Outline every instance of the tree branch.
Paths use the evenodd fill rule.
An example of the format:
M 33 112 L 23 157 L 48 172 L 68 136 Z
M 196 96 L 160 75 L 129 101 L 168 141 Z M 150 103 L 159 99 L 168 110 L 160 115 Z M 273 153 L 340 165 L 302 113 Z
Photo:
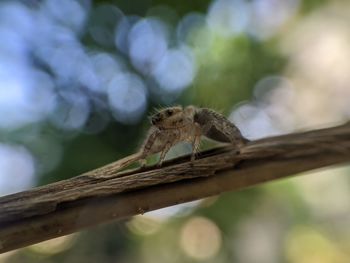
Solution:
M 267 138 L 251 142 L 238 153 L 232 146 L 218 148 L 200 153 L 198 159 L 193 162 L 189 161 L 190 157 L 186 156 L 168 161 L 160 168 L 153 166 L 141 169 L 117 172 L 113 163 L 73 178 L 0 198 L 0 253 L 78 231 L 88 227 L 118 219 L 124 218 L 169 206 L 200 199 L 227 191 L 236 190 L 299 173 L 304 171 L 350 161 L 350 123 L 341 126 L 319 130 Z

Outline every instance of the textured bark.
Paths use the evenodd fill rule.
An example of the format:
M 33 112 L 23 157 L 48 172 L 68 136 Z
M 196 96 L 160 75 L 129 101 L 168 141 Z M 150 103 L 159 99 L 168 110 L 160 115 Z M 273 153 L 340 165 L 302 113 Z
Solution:
M 177 204 L 196 200 L 228 191 L 236 190 L 317 168 L 343 163 L 350 161 L 350 125 L 346 124 L 341 126 L 325 129 L 268 138 L 251 142 L 238 152 L 232 146 L 222 147 L 200 153 L 198 159 L 193 162 L 189 161 L 190 157 L 186 156 L 168 161 L 160 168 L 154 166 L 136 170 L 118 172 L 113 163 L 73 178 L 0 198 L 0 253 L 78 231 L 87 227 Z

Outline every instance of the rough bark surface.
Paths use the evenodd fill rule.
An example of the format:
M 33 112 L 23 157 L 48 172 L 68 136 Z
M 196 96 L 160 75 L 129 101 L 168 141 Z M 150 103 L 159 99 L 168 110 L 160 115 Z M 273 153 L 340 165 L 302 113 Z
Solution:
M 177 204 L 196 200 L 228 191 L 240 189 L 313 169 L 350 161 L 350 123 L 336 127 L 267 138 L 251 142 L 239 151 L 230 146 L 222 147 L 200 153 L 197 160 L 190 162 L 190 157 L 186 156 L 165 162 L 161 168 L 152 166 L 145 168 L 121 172 L 116 170 L 113 163 L 73 178 L 0 198 L 0 253 L 78 231 L 88 227 L 118 219 Z

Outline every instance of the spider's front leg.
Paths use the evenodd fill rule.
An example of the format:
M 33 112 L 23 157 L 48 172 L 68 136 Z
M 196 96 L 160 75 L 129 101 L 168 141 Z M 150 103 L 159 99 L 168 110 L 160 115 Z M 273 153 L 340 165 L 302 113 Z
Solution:
M 161 166 L 166 156 L 166 155 L 172 146 L 176 144 L 179 140 L 179 131 L 176 129 L 163 129 L 158 132 L 155 140 L 152 144 L 151 151 L 152 149 L 152 153 L 160 153 L 159 162 L 158 160 L 157 166 Z
M 172 145 L 171 143 L 167 143 L 164 148 L 161 152 L 158 163 L 157 164 L 157 165 L 159 168 L 162 164 L 165 158 L 167 153 L 170 149 Z
M 192 146 L 191 161 L 194 161 L 196 157 L 197 152 L 198 154 L 201 138 L 202 133 L 200 125 L 198 123 L 194 123 L 194 132 L 192 142 Z
M 161 156 L 160 159 L 158 163 L 158 166 L 162 164 L 162 162 L 164 159 L 166 154 L 169 150 L 171 146 L 169 143 L 167 134 L 164 130 L 160 130 L 156 127 L 152 127 L 150 130 L 148 135 L 143 145 L 141 152 L 142 152 L 142 156 L 143 158 L 139 160 L 140 165 L 145 167 L 146 163 L 146 158 L 151 155 L 157 153 L 161 152 Z

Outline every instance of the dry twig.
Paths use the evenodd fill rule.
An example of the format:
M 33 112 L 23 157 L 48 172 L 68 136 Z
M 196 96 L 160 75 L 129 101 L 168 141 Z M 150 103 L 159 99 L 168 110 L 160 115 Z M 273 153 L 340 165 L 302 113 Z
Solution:
M 153 167 L 123 172 L 117 172 L 113 163 L 73 178 L 0 198 L 0 253 L 78 231 L 91 226 L 169 206 L 199 199 L 225 192 L 248 187 L 268 181 L 286 177 L 304 171 L 350 161 L 350 124 L 345 124 L 341 126 L 331 128 L 268 138 L 251 142 L 238 153 L 231 147 L 222 147 L 200 153 L 198 159 L 193 162 L 189 161 L 189 156 L 182 157 L 165 162 L 161 168 Z

